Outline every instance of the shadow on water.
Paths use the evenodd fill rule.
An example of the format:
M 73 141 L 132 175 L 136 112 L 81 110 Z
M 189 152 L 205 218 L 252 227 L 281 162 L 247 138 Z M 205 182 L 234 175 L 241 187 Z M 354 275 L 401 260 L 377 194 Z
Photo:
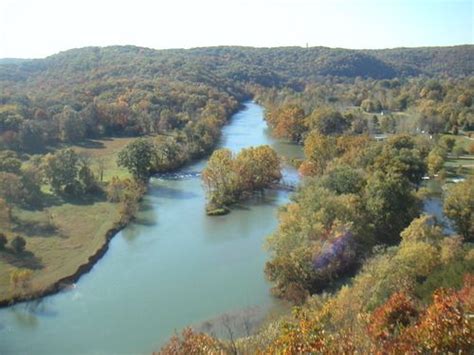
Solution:
M 232 312 L 224 313 L 216 317 L 197 324 L 193 328 L 199 332 L 203 332 L 215 337 L 227 339 L 241 337 L 246 337 L 255 333 L 260 327 L 268 309 L 267 307 L 255 306 Z
M 139 210 L 138 208 L 139 213 L 146 213 L 146 212 L 155 210 L 155 207 L 151 201 L 147 199 L 144 200 L 143 199 L 139 205 Z
M 231 206 L 231 211 L 233 210 L 250 211 L 252 207 L 246 204 L 240 203 L 236 203 Z
M 133 221 L 133 223 L 141 226 L 150 227 L 154 226 L 157 224 L 157 220 L 151 216 L 144 216 L 136 218 Z
M 126 241 L 131 242 L 144 235 L 143 234 L 144 228 L 155 228 L 158 224 L 158 220 L 156 216 L 145 216 L 137 218 L 130 224 L 121 232 L 123 236 Z
M 194 330 L 208 334 L 215 337 L 226 339 L 243 337 L 247 337 L 256 334 L 261 328 L 265 324 L 287 313 L 291 310 L 291 306 L 285 302 L 279 301 L 272 306 L 256 306 L 248 307 L 234 311 L 223 313 L 215 317 L 191 326 Z
M 57 311 L 52 309 L 50 305 L 43 299 L 39 299 L 30 302 L 23 305 L 23 312 L 39 317 L 44 317 L 53 318 L 58 316 L 59 314 Z
M 38 317 L 34 314 L 25 309 L 19 309 L 17 306 L 10 310 L 14 317 L 15 322 L 23 328 L 25 328 L 34 329 L 38 327 L 39 323 Z
M 257 194 L 248 199 L 238 203 L 232 204 L 230 207 L 231 210 L 242 211 L 251 211 L 252 207 L 261 206 L 279 206 L 279 202 L 277 196 L 274 192 L 267 192 L 262 194 Z M 214 218 L 216 217 L 211 217 Z
M 160 198 L 169 199 L 183 200 L 192 199 L 198 197 L 199 195 L 193 192 L 182 190 L 184 189 L 178 189 L 160 185 L 153 188 L 149 190 L 149 195 Z
M 125 241 L 129 243 L 131 243 L 138 238 L 141 234 L 141 229 L 137 226 L 129 225 L 129 227 L 128 228 L 123 230 L 122 233 L 123 236 Z
M 31 302 L 18 304 L 11 308 L 10 311 L 13 315 L 16 323 L 25 328 L 33 329 L 38 327 L 40 322 L 40 318 L 56 318 L 59 314 L 57 311 L 52 309 L 43 299 L 39 299 Z

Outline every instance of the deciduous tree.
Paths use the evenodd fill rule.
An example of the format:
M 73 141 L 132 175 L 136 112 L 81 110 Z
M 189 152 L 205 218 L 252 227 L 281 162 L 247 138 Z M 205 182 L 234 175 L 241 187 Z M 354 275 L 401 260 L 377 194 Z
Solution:
M 119 153 L 117 162 L 119 166 L 122 166 L 128 169 L 128 170 L 136 180 L 145 181 L 148 179 L 152 167 L 153 145 L 147 139 L 139 138 L 130 143 Z
M 25 250 L 26 244 L 26 242 L 24 238 L 20 236 L 16 236 L 11 242 L 10 244 L 13 249 L 16 253 L 21 253 Z
M 474 178 L 471 177 L 470 179 L 456 184 L 450 188 L 444 202 L 444 213 L 453 221 L 458 233 L 464 237 L 466 241 L 474 241 Z
M 58 151 L 53 154 L 49 154 L 44 157 L 44 162 L 43 167 L 45 174 L 53 189 L 57 192 L 62 192 L 65 187 L 74 185 L 76 182 L 76 178 L 78 170 L 78 166 L 79 156 L 71 149 L 69 148 Z

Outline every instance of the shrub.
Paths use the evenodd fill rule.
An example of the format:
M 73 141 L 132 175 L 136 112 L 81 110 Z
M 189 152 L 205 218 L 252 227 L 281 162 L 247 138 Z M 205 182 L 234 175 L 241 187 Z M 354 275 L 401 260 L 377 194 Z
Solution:
M 22 253 L 25 249 L 26 243 L 25 239 L 20 236 L 16 236 L 11 242 L 11 246 L 16 253 Z
M 5 247 L 7 243 L 7 239 L 5 235 L 2 233 L 0 233 L 0 250 L 3 250 Z

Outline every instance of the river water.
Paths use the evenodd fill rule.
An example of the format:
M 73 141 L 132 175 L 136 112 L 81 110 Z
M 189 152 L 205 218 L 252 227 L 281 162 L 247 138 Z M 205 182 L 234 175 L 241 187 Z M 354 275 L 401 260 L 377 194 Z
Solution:
M 278 207 L 288 201 L 288 193 L 283 191 L 269 191 L 263 196 L 236 207 L 228 216 L 208 217 L 204 214 L 205 196 L 199 174 L 207 161 L 203 160 L 172 174 L 151 178 L 148 195 L 143 200 L 137 220 L 112 239 L 109 250 L 87 275 L 83 275 L 73 289 L 35 301 L 0 310 L 0 354 L 145 354 L 158 349 L 175 332 L 188 325 L 195 325 L 202 329 L 220 333 L 219 321 L 234 322 L 237 334 L 240 322 L 245 318 L 251 326 L 277 303 L 269 294 L 270 285 L 264 279 L 263 268 L 267 256 L 263 248 L 264 238 L 274 230 L 277 224 L 276 214 Z M 289 157 L 302 156 L 300 147 L 274 140 L 269 136 L 261 107 L 253 102 L 247 102 L 242 110 L 233 116 L 228 125 L 224 127 L 220 145 L 236 152 L 245 147 L 270 143 L 280 154 Z M 284 180 L 294 183 L 298 179 L 296 170 L 284 166 Z

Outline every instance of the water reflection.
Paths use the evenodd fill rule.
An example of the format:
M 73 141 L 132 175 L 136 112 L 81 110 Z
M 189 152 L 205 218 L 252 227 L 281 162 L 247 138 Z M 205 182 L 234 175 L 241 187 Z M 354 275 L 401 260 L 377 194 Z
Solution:
M 423 204 L 423 210 L 426 214 L 433 215 L 438 223 L 443 227 L 443 232 L 448 235 L 456 233 L 450 220 L 444 215 L 443 208 L 443 200 L 439 197 L 434 196 L 424 199 Z
M 160 185 L 154 186 L 150 189 L 149 193 L 150 195 L 165 199 L 179 199 L 183 200 L 196 198 L 200 196 L 194 192 L 175 188 L 167 186 L 162 184 Z
M 17 324 L 17 326 L 28 329 L 33 329 L 38 327 L 39 320 L 37 315 L 29 310 L 27 307 L 20 307 L 16 306 L 12 309 L 11 310 L 12 315 L 13 313 L 14 318 L 13 318 Z

